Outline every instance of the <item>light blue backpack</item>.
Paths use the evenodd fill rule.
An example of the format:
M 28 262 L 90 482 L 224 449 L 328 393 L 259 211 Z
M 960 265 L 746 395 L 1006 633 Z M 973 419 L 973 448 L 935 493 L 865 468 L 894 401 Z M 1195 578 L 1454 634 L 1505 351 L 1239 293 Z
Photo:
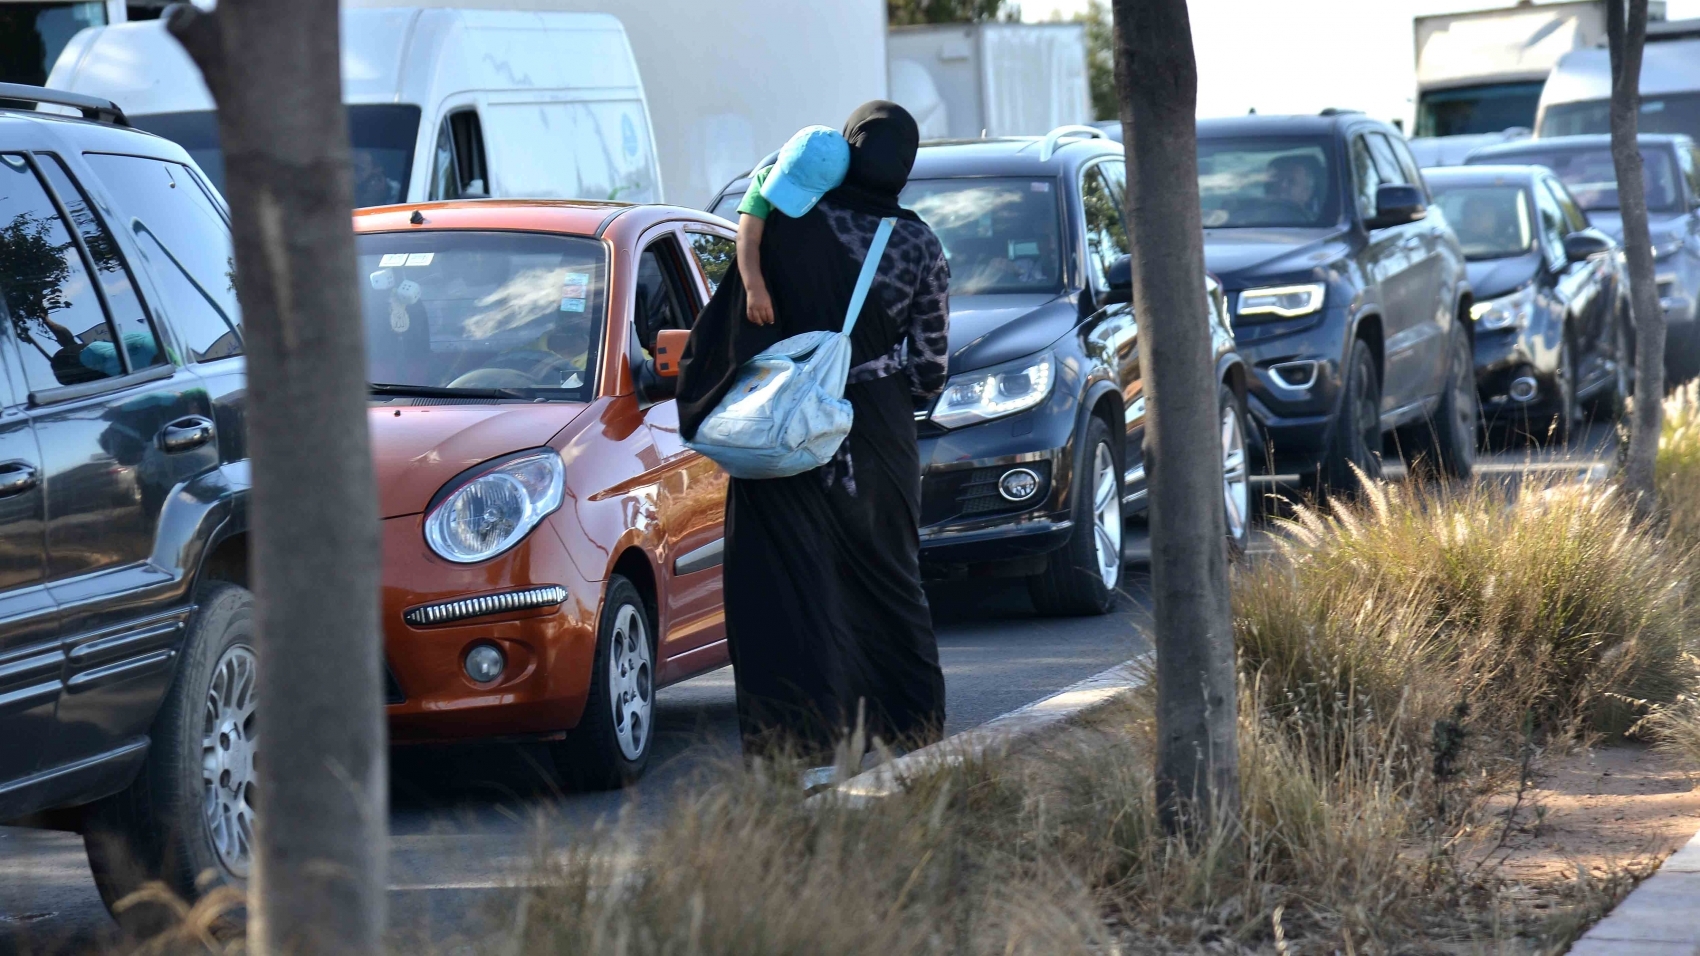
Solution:
M 742 479 L 765 479 L 791 476 L 829 463 L 852 427 L 852 404 L 843 397 L 850 363 L 850 336 L 867 295 L 896 220 L 889 218 L 882 220 L 863 263 L 841 331 L 813 331 L 786 338 L 753 357 L 739 369 L 735 383 L 685 445 L 718 463 L 731 476 Z

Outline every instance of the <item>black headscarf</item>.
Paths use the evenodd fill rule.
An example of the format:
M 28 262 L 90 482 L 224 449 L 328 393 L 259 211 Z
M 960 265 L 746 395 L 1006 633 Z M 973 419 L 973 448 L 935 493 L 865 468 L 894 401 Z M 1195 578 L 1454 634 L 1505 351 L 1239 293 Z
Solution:
M 911 115 L 896 103 L 875 100 L 854 110 L 843 130 L 852 154 L 844 184 L 828 192 L 813 210 L 794 220 L 776 209 L 769 214 L 761 246 L 762 267 L 778 320 L 771 326 L 756 326 L 745 321 L 745 295 L 739 271 L 731 268 L 695 324 L 682 359 L 677 391 L 681 434 L 688 440 L 733 384 L 738 368 L 761 350 L 786 337 L 810 331 L 840 328 L 861 266 L 860 255 L 852 255 L 830 225 L 819 206 L 831 205 L 879 217 L 896 217 L 920 222 L 918 215 L 899 206 L 898 199 L 914 163 L 919 141 L 918 127 Z M 873 295 L 864 306 L 852 339 L 852 363 L 859 363 L 889 351 L 902 334 Z
M 875 99 L 860 106 L 850 116 L 842 131 L 850 147 L 850 164 L 843 184 L 825 195 L 825 199 L 844 207 L 882 217 L 894 216 L 919 221 L 919 217 L 899 205 L 897 197 L 906 184 L 915 160 L 919 143 L 918 126 L 910 113 L 897 103 Z

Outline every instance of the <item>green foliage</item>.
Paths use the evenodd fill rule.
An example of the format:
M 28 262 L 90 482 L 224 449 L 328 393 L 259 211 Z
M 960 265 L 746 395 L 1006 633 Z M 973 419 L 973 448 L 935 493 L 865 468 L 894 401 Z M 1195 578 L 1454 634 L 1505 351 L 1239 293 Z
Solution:
M 1094 113 L 1098 120 L 1117 120 L 1121 114 L 1114 79 L 1114 56 L 1112 15 L 1107 0 L 1090 0 L 1087 11 L 1076 15 L 1075 20 L 1086 25 L 1088 77 Z
M 927 24 L 976 22 L 997 20 L 1010 21 L 1019 20 L 1019 6 L 1006 0 L 887 0 L 888 21 L 891 26 Z

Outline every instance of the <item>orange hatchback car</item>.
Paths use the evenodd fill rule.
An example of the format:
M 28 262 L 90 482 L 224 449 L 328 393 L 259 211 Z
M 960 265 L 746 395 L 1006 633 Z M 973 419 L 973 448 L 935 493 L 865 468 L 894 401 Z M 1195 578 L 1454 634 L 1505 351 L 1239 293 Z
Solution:
M 587 202 L 485 200 L 363 209 L 354 217 L 371 390 L 370 422 L 383 522 L 383 607 L 391 733 L 397 743 L 495 736 L 551 740 L 560 772 L 581 786 L 615 787 L 640 775 L 651 751 L 655 689 L 727 663 L 719 571 L 726 475 L 680 442 L 674 401 L 640 389 L 640 372 L 663 331 L 688 329 L 733 258 L 734 234 L 726 223 L 690 209 Z

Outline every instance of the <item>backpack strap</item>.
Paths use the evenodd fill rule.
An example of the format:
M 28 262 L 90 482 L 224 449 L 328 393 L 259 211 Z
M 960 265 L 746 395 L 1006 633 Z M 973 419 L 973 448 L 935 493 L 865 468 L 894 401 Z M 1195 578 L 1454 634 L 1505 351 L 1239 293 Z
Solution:
M 851 333 L 858 319 L 884 251 L 897 219 L 889 217 L 882 220 L 877 230 L 864 260 L 844 322 L 842 333 L 847 336 Z

